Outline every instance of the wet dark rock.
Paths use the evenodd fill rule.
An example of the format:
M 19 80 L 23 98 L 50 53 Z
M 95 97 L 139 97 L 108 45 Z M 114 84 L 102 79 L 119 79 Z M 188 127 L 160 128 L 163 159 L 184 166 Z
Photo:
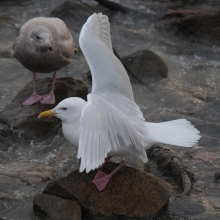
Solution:
M 122 216 L 132 218 L 146 218 L 154 216 L 168 201 L 172 191 L 172 187 L 165 181 L 157 178 L 150 174 L 144 173 L 130 167 L 124 167 L 116 174 L 112 178 L 105 189 L 101 192 L 98 191 L 95 185 L 91 182 L 97 173 L 97 170 L 86 173 L 85 172 L 81 173 L 77 170 L 73 171 L 66 177 L 57 180 L 49 184 L 42 193 L 63 198 L 64 199 L 78 201 L 83 210 L 83 214 L 95 217 L 111 217 Z M 104 165 L 103 170 L 106 173 L 110 173 L 119 165 L 109 162 Z
M 143 50 L 136 51 L 136 52 L 123 58 L 124 61 L 129 67 L 136 75 L 141 80 L 146 83 L 152 82 L 156 80 L 156 81 L 162 78 L 166 78 L 168 75 L 168 67 L 165 61 L 159 56 L 153 52 L 147 49 L 143 49 Z
M 15 136 L 31 140 L 45 137 L 55 133 L 57 129 L 61 124 L 60 120 L 55 117 L 52 117 L 47 119 L 39 120 L 38 117 L 39 113 L 53 108 L 60 102 L 64 99 L 68 97 L 80 97 L 86 100 L 88 92 L 88 89 L 86 85 L 83 81 L 69 77 L 64 77 L 62 78 L 58 78 L 55 87 L 55 92 L 56 103 L 53 105 L 43 105 L 39 102 L 31 106 L 22 106 L 22 102 L 31 96 L 33 88 L 32 83 L 33 82 L 29 82 L 17 95 L 12 102 L 7 105 L 0 113 L 0 118 L 1 128 L 0 133 L 5 137 L 0 139 L 3 146 L 3 151 L 5 145 L 7 142 L 8 135 L 11 135 L 9 140 L 15 138 Z M 38 79 L 36 83 L 36 87 L 39 94 L 40 95 L 49 93 L 52 87 L 52 78 L 47 78 L 45 79 Z M 14 133 L 14 135 L 11 134 Z
M 194 38 L 204 41 L 202 40 L 207 40 L 211 43 L 220 44 L 219 36 L 220 34 L 220 28 L 218 24 L 219 24 L 220 20 L 220 9 L 219 7 L 217 8 L 206 9 L 196 10 L 184 10 L 168 12 L 164 14 L 164 21 L 158 25 L 160 28 L 171 29 L 175 30 L 177 34 L 180 34 L 186 36 L 192 36 L 192 40 Z
M 40 214 L 50 219 L 51 220 L 81 220 L 81 207 L 75 201 L 67 200 L 54 196 L 47 195 L 43 194 L 39 195 L 35 195 L 33 202 L 33 207 L 35 214 Z
M 124 7 L 121 5 L 117 3 L 106 0 L 94 0 L 100 3 L 98 4 L 100 4 L 112 10 L 119 11 L 124 12 L 122 13 L 126 13 L 130 10 L 128 8 Z

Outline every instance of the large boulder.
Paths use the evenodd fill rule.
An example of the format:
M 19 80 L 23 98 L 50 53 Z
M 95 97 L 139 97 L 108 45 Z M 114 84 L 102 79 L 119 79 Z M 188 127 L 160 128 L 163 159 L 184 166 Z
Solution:
M 76 79 L 69 77 L 65 77 L 61 78 L 58 78 L 55 85 L 55 97 L 56 101 L 54 105 L 44 105 L 39 102 L 31 106 L 22 106 L 22 102 L 24 102 L 27 98 L 31 96 L 33 89 L 32 82 L 29 82 L 17 95 L 12 102 L 5 106 L 5 108 L 1 111 L 0 116 L 0 132 L 1 136 L 0 141 L 0 149 L 5 150 L 6 147 L 4 147 L 9 141 L 18 137 L 23 138 L 29 140 L 34 140 L 41 139 L 49 135 L 54 133 L 61 124 L 60 120 L 55 117 L 39 120 L 38 117 L 39 113 L 53 108 L 60 102 L 64 99 L 70 97 L 80 97 L 86 100 L 88 92 L 88 89 L 86 85 L 82 80 Z M 51 89 L 52 85 L 52 78 L 48 78 L 44 79 L 38 79 L 36 82 L 36 86 L 38 94 L 41 95 L 49 93 Z M 8 138 L 10 135 L 10 139 Z
M 125 166 L 116 174 L 112 178 L 105 189 L 101 192 L 98 191 L 95 185 L 91 182 L 97 173 L 97 169 L 88 173 L 84 172 L 80 174 L 78 170 L 73 171 L 67 176 L 50 183 L 45 189 L 43 193 L 49 195 L 56 196 L 66 200 L 73 200 L 78 202 L 82 208 L 83 214 L 95 217 L 108 217 L 110 218 L 120 216 L 130 218 L 147 218 L 155 216 L 158 212 L 168 201 L 172 191 L 172 187 L 165 181 L 157 178 L 150 174 L 142 172 L 130 167 Z M 119 165 L 108 161 L 103 168 L 103 172 L 110 173 Z M 34 208 L 35 210 L 37 205 L 39 210 L 44 205 L 34 203 Z

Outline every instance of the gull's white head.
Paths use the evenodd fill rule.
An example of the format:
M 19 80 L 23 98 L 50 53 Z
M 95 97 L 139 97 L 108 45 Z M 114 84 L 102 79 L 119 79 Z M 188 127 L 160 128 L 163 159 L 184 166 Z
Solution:
M 82 110 L 86 104 L 86 101 L 80 98 L 76 97 L 73 97 L 65 99 L 58 104 L 54 109 L 43 112 L 39 114 L 38 118 L 42 118 L 50 116 L 54 116 L 53 115 L 59 118 L 65 123 L 70 123 L 80 119 Z
M 48 50 L 52 51 L 51 42 L 51 35 L 50 31 L 46 28 L 42 26 L 37 26 L 33 28 L 30 35 L 31 38 L 31 42 L 37 51 L 38 50 L 44 51 Z

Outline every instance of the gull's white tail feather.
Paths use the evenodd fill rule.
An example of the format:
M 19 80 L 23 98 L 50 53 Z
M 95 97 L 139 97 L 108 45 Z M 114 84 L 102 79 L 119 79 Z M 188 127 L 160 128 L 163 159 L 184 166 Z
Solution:
M 199 134 L 200 132 L 188 121 L 184 119 L 177 119 L 179 120 L 167 121 L 169 122 L 155 123 L 151 123 L 147 122 L 146 125 L 148 131 L 148 135 L 146 136 L 144 141 L 145 143 L 150 141 L 151 143 L 152 144 L 157 143 L 161 143 L 179 146 L 187 147 L 191 147 L 199 140 L 201 136 Z M 150 146 L 146 146 L 147 148 Z

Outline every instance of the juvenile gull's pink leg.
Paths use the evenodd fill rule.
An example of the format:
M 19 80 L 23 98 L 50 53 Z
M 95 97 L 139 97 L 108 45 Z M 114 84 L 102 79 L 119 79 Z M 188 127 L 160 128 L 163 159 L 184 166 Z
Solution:
M 56 79 L 56 73 L 57 75 L 56 70 L 53 75 L 53 81 L 52 88 L 51 92 L 47 94 L 42 96 L 43 100 L 40 102 L 43 104 L 55 104 L 55 100 L 54 91 Z
M 21 104 L 24 105 L 31 105 L 37 102 L 42 100 L 42 96 L 39 96 L 36 91 L 36 74 L 37 73 L 33 72 L 33 93 L 31 97 L 26 100 L 26 101 Z
M 122 161 L 118 167 L 110 174 L 108 175 L 99 170 L 98 171 L 98 172 L 93 181 L 92 182 L 97 186 L 98 190 L 102 191 L 106 186 L 109 181 L 113 175 L 119 171 L 126 163 L 125 160 L 122 160 Z

